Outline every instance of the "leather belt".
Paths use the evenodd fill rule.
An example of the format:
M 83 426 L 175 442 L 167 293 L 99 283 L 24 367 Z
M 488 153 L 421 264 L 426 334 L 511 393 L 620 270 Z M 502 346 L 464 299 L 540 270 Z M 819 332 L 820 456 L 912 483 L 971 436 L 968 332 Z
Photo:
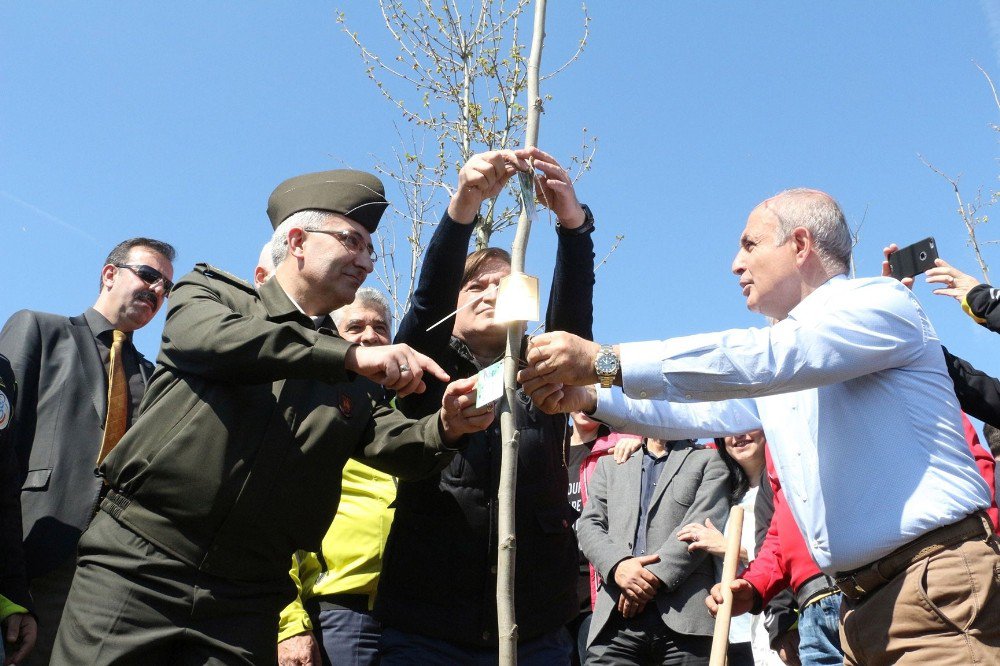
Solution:
M 840 593 L 840 589 L 836 585 L 834 579 L 821 573 L 809 579 L 800 586 L 794 593 L 797 606 L 801 610 L 825 597 L 835 593 Z
M 902 546 L 886 556 L 872 563 L 852 571 L 838 574 L 835 579 L 837 585 L 846 597 L 856 602 L 861 600 L 883 586 L 914 563 L 938 553 L 953 545 L 976 538 L 989 538 L 993 533 L 991 520 L 982 512 L 976 512 L 957 522 L 931 531 Z

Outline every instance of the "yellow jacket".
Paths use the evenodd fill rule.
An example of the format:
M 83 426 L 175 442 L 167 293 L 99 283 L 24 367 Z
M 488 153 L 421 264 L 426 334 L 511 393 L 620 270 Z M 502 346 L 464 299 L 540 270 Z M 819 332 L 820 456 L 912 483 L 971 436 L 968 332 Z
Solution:
M 298 597 L 280 613 L 278 641 L 314 629 L 303 604 L 304 600 L 317 596 L 333 594 L 369 594 L 369 609 L 373 608 L 375 595 L 385 547 L 394 512 L 389 506 L 396 496 L 396 483 L 393 477 L 350 459 L 343 470 L 341 499 L 335 519 L 323 539 L 321 553 L 299 551 L 293 556 L 290 574 L 298 589 Z

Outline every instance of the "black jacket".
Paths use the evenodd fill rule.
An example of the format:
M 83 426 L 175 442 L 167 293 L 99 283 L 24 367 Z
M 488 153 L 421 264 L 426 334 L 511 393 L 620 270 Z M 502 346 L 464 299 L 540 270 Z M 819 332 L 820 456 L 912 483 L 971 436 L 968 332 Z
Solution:
M 976 418 L 995 426 L 1000 426 L 1000 380 L 976 369 L 966 361 L 952 354 L 944 347 L 945 360 L 963 411 Z M 984 326 L 994 332 L 1000 333 L 1000 292 L 987 284 L 981 284 L 970 290 L 965 298 L 972 315 Z
M 469 446 L 442 473 L 423 481 L 399 483 L 394 521 L 387 544 L 375 610 L 387 626 L 468 646 L 484 647 L 497 645 L 496 581 L 497 493 L 501 453 L 499 423 L 494 423 L 487 431 L 470 436 Z M 515 415 L 521 430 L 517 476 L 516 517 L 517 542 L 515 604 L 520 640 L 527 640 L 560 627 L 577 615 L 577 545 L 572 526 L 578 514 L 568 503 L 565 439 L 566 416 L 542 414 L 519 389 Z M 436 360 L 452 378 L 469 377 L 481 369 L 465 344 L 451 336 L 452 321 L 426 332 L 427 327 L 455 309 L 472 227 L 459 224 L 445 216 L 431 239 L 411 307 L 402 322 L 395 342 L 405 342 Z M 561 233 L 546 322 L 548 330 L 565 330 L 587 338 L 592 337 L 593 245 L 589 233 Z M 430 413 L 439 406 L 445 385 L 430 379 L 426 393 L 398 400 L 398 407 L 411 418 Z
M 1000 290 L 994 288 L 988 284 L 980 284 L 970 290 L 967 294 L 965 299 L 971 314 L 985 326 L 995 332 L 1000 332 Z
M 22 540 L 22 529 L 20 503 L 20 485 L 17 461 L 12 434 L 15 426 L 14 419 L 17 397 L 17 384 L 14 373 L 7 358 L 0 354 L 0 541 L 0 595 L 17 604 L 30 609 L 31 601 L 28 589 Z

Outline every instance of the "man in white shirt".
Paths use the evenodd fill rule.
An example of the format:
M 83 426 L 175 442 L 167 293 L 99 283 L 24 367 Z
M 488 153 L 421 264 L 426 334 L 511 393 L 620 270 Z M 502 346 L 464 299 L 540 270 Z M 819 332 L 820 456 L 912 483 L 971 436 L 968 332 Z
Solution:
M 851 243 L 849 230 L 837 202 L 821 191 L 789 190 L 759 204 L 750 214 L 733 266 L 749 308 L 775 320 L 773 327 L 731 331 L 610 347 L 555 333 L 535 337 L 518 380 L 545 411 L 586 410 L 616 429 L 667 439 L 733 434 L 763 427 L 793 514 L 819 567 L 837 579 L 846 596 L 842 610 L 842 641 L 848 663 L 1000 663 L 1000 624 L 991 619 L 1000 616 L 1000 550 L 981 511 L 989 505 L 989 493 L 964 442 L 958 406 L 935 331 L 914 296 L 898 282 L 885 278 L 847 280 Z M 734 582 L 734 613 L 746 612 L 757 602 L 749 582 Z M 714 609 L 721 599 L 719 595 L 706 601 Z M 600 378 L 601 389 L 589 385 Z

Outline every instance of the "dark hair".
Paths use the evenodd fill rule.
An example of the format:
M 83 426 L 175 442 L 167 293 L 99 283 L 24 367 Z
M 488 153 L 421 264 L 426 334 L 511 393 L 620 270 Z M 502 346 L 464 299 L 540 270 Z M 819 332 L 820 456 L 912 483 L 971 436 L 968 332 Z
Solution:
M 113 265 L 125 263 L 131 250 L 136 247 L 144 247 L 160 254 L 170 262 L 174 261 L 176 254 L 174 247 L 167 243 L 154 239 L 143 237 L 134 237 L 121 242 L 112 249 L 105 260 L 104 265 Z M 103 277 L 99 284 L 99 292 L 103 287 Z
M 741 501 L 750 487 L 750 480 L 741 466 L 732 458 L 725 445 L 725 437 L 716 437 L 714 440 L 719 454 L 730 473 L 730 498 L 732 503 L 736 504 Z
M 463 286 L 473 279 L 481 269 L 485 263 L 491 260 L 500 260 L 511 265 L 511 256 L 507 251 L 500 248 L 490 247 L 475 251 L 468 255 L 460 284 Z

